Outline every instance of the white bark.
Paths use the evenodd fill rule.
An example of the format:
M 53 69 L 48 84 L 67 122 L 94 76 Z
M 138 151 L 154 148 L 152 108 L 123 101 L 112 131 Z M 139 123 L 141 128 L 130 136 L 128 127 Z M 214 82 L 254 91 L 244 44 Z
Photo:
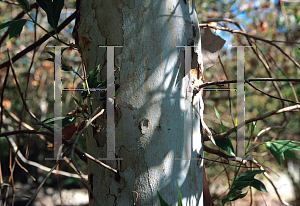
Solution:
M 184 72 L 185 66 L 184 51 L 176 46 L 193 45 L 199 33 L 196 11 L 192 2 L 181 0 L 171 0 L 167 1 L 157 0 L 142 0 L 138 1 L 130 0 L 96 0 L 92 1 L 80 1 L 80 20 L 76 23 L 75 34 L 77 41 L 85 36 L 92 42 L 88 50 L 83 52 L 83 59 L 87 70 L 91 70 L 99 64 L 101 65 L 101 79 L 106 79 L 106 54 L 105 49 L 97 47 L 106 45 L 111 46 L 121 45 L 124 47 L 115 49 L 115 64 L 121 66 L 119 82 L 120 87 L 116 93 L 117 113 L 115 134 L 116 156 L 124 159 L 120 161 L 111 160 L 104 162 L 120 171 L 120 179 L 112 172 L 101 167 L 93 162 L 89 162 L 89 169 L 90 185 L 95 195 L 90 201 L 90 205 L 134 205 L 136 198 L 135 190 L 138 194 L 136 205 L 159 205 L 157 190 L 170 205 L 177 205 L 177 195 L 176 182 L 178 182 L 183 199 L 183 205 L 202 205 L 202 162 L 195 160 L 175 160 L 175 158 L 181 158 L 189 156 L 187 147 L 190 143 L 187 138 L 193 134 L 192 143 L 191 158 L 197 158 L 197 153 L 202 153 L 202 147 L 199 122 L 200 117 L 193 113 L 193 118 L 184 117 L 185 104 L 190 102 L 183 81 L 190 76 Z M 106 143 L 105 130 L 88 135 L 87 140 L 88 152 L 98 158 L 106 158 Z M 104 104 L 106 100 L 93 99 L 93 107 Z M 97 121 L 104 126 L 105 118 Z M 199 113 L 198 102 L 195 106 Z M 98 94 L 93 94 L 95 99 Z

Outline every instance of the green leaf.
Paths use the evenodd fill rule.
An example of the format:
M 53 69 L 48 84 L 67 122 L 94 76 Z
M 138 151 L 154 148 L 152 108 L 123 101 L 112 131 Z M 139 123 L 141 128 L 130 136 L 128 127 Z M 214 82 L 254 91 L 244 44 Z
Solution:
M 215 141 L 217 146 L 224 150 L 225 151 L 232 156 L 236 156 L 234 152 L 233 146 L 230 139 L 227 137 L 220 139 L 216 139 Z M 214 106 L 215 112 L 215 113 L 217 117 L 220 121 L 221 125 L 221 129 L 223 133 L 224 132 L 226 131 L 226 127 L 223 124 L 220 116 L 216 108 Z
M 259 180 L 258 179 L 254 179 L 250 185 L 251 186 L 260 191 L 268 192 L 266 189 L 264 184 Z
M 235 190 L 235 191 L 227 195 L 225 199 L 224 197 L 222 200 L 222 205 L 224 206 L 227 202 L 234 201 L 238 199 L 243 198 L 247 195 L 248 191 L 244 193 L 243 194 L 241 190 Z
M 19 20 L 15 22 L 15 23 L 10 26 L 9 34 L 9 38 L 16 37 L 14 36 L 20 35 L 21 31 L 22 31 L 23 27 L 27 21 L 28 20 L 23 19 L 19 19 Z
M 60 18 L 60 15 L 64 5 L 64 0 L 53 0 L 53 23 L 54 27 L 52 27 L 56 29 Z
M 68 125 L 72 123 L 73 123 L 73 121 L 77 118 L 73 116 L 68 116 L 66 117 L 61 117 L 49 118 L 43 121 L 42 121 L 45 125 L 50 126 L 56 123 L 55 122 L 55 121 L 60 120 L 62 121 L 62 128 L 63 128 Z
M 169 206 L 161 196 L 157 190 L 157 192 L 160 202 L 161 206 Z
M 68 65 L 63 61 L 62 62 L 62 70 L 67 71 L 74 71 L 72 67 Z M 52 62 L 54 62 L 54 58 L 46 58 L 48 59 L 44 59 Z M 52 54 L 51 53 L 55 54 L 52 52 L 47 51 L 52 57 Z
M 215 139 L 216 145 L 225 151 L 230 155 L 232 156 L 236 156 L 234 152 L 234 151 L 231 141 L 228 137 L 226 137 L 219 139 Z
M 249 185 L 253 182 L 251 181 L 236 181 L 231 189 L 229 193 L 232 193 L 234 190 L 234 192 L 238 190 L 241 190 L 249 186 L 251 186 Z
M 247 192 L 243 194 L 242 191 L 245 188 L 249 186 L 251 186 L 260 191 L 264 191 L 267 192 L 267 191 L 263 183 L 260 181 L 254 178 L 255 175 L 265 172 L 264 170 L 249 170 L 240 174 L 235 180 L 231 188 L 226 197 L 227 198 L 222 199 L 222 203 L 223 205 L 227 202 L 236 200 L 244 197 L 247 195 L 248 191 Z
M 181 193 L 179 188 L 178 183 L 176 183 L 178 194 L 178 206 L 182 206 L 182 198 Z
M 299 161 L 299 159 L 294 153 L 294 152 L 287 150 L 289 151 L 285 151 L 284 154 L 284 156 L 288 158 L 298 159 Z
M 236 179 L 236 181 L 252 181 L 254 180 L 254 176 L 258 174 L 262 174 L 261 173 L 265 172 L 265 170 L 248 170 L 244 172 L 239 175 Z
M 54 58 L 55 57 L 55 53 L 50 51 L 45 51 L 52 56 Z
M 17 1 L 22 9 L 26 12 L 29 7 L 29 4 L 27 0 L 17 0 Z
M 9 37 L 10 38 L 14 37 L 20 34 L 27 20 L 23 19 L 17 19 L 19 20 L 15 20 L 9 21 L 0 25 L 0 29 L 6 28 L 6 27 L 10 26 Z
M 226 130 L 225 126 L 223 124 L 220 116 L 216 108 L 214 106 L 215 112 L 215 113 L 218 119 L 220 120 L 222 132 L 225 132 Z
M 243 198 L 247 195 L 248 191 L 244 193 L 242 193 L 238 195 L 234 198 L 230 201 L 235 201 L 235 200 Z
M 96 67 L 95 69 L 90 72 L 89 73 L 87 79 L 87 81 L 89 88 L 97 88 L 97 87 L 101 82 L 98 81 L 97 78 L 98 80 L 98 76 L 100 72 L 100 71 L 99 67 Z
M 106 80 L 104 81 L 98 81 L 98 76 L 100 72 L 100 68 L 98 67 L 96 67 L 96 68 L 89 72 L 87 79 L 88 87 L 89 89 L 94 88 L 99 88 L 105 86 L 106 86 L 107 82 Z M 84 100 L 85 99 L 86 99 L 88 95 L 88 91 L 83 91 L 81 94 Z M 84 83 L 84 88 L 88 89 L 87 88 L 87 87 L 84 82 L 83 85 Z M 90 93 L 92 93 L 91 91 Z
M 18 21 L 20 20 L 11 20 L 13 21 L 9 21 L 4 23 L 0 25 L 0 29 L 1 29 L 5 28 L 14 24 Z
M 61 12 L 62 9 L 64 5 L 64 0 L 37 0 L 38 5 L 46 12 L 48 20 L 48 22 L 51 26 L 54 29 L 58 28 L 57 27 Z
M 295 151 L 300 151 L 300 147 L 297 145 L 295 144 L 300 144 L 300 142 L 296 141 L 286 140 L 279 140 L 275 141 L 271 141 L 264 143 L 264 146 L 269 150 L 276 160 L 279 165 L 281 165 L 280 158 L 281 157 L 284 161 L 285 156 L 288 157 L 296 159 L 299 159 L 294 155 L 296 154 L 292 154 L 294 150 Z

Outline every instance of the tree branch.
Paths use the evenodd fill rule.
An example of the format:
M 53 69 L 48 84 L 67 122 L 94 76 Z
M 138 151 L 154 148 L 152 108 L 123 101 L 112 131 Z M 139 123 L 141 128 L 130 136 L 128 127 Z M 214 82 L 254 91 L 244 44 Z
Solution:
M 1 38 L 0 41 L 0 48 L 2 44 L 6 37 L 8 36 L 9 32 L 9 27 L 7 30 Z M 25 14 L 26 13 L 22 10 L 23 11 L 19 13 L 13 20 L 17 20 L 22 18 Z M 39 7 L 37 3 L 35 3 L 29 6 L 31 7 L 28 8 L 28 12 L 35 8 L 38 8 Z
M 46 34 L 40 39 L 34 43 L 29 46 L 25 49 L 20 52 L 11 59 L 13 63 L 19 59 L 27 53 L 31 51 L 42 44 L 43 43 L 48 39 L 55 34 L 56 34 L 55 30 L 50 31 L 52 32 L 48 32 L 52 35 Z M 76 10 L 72 15 L 71 15 L 62 23 L 60 25 L 57 29 L 57 33 L 58 33 L 66 27 L 72 20 L 76 18 L 77 12 Z M 0 65 L 0 69 L 2 69 L 11 65 L 10 61 L 8 60 Z
M 277 45 L 271 40 L 267 40 L 259 37 L 254 36 L 249 34 L 244 31 L 237 30 L 233 30 L 228 28 L 216 26 L 214 26 L 207 24 L 199 24 L 200 27 L 207 27 L 219 30 L 228 31 L 228 32 L 241 34 L 247 37 L 248 38 L 252 38 L 258 40 L 263 41 L 270 44 L 271 45 L 275 47 L 280 51 L 289 59 L 299 68 L 300 68 L 300 64 L 293 58 L 285 52 Z M 298 42 L 294 42 L 298 44 L 300 43 Z
M 237 126 L 228 130 L 227 132 L 224 132 L 220 134 L 213 135 L 214 139 L 221 139 L 228 136 L 232 133 L 235 132 L 243 126 L 249 123 L 254 122 L 260 120 L 262 120 L 272 115 L 288 112 L 298 109 L 300 109 L 300 105 L 293 105 L 295 106 L 286 107 L 278 110 L 274 110 L 263 115 L 253 118 L 250 119 L 245 121 L 245 123 L 241 123 Z M 210 139 L 206 136 L 204 136 L 204 141 L 208 141 Z

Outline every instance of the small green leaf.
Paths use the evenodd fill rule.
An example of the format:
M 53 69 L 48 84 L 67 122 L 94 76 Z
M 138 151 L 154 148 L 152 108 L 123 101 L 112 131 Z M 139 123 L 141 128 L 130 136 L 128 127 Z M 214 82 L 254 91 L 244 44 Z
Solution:
M 182 198 L 181 193 L 179 188 L 178 183 L 176 183 L 178 194 L 178 206 L 182 206 Z
M 89 73 L 87 79 L 87 81 L 89 88 L 97 88 L 97 86 L 101 83 L 97 80 L 98 78 L 98 74 L 99 76 L 100 71 L 99 67 L 97 67 L 90 72 Z
M 68 125 L 72 123 L 73 123 L 73 121 L 77 118 L 73 116 L 68 116 L 66 117 L 60 117 L 50 118 L 43 121 L 42 121 L 45 125 L 50 126 L 56 123 L 54 122 L 60 120 L 62 121 L 62 128 L 63 128 Z
M 267 191 L 263 183 L 260 181 L 254 178 L 255 175 L 265 172 L 264 170 L 249 170 L 240 174 L 235 180 L 231 188 L 226 197 L 227 198 L 222 199 L 222 203 L 223 205 L 227 202 L 236 200 L 244 197 L 247 195 L 248 191 L 247 192 L 243 194 L 242 191 L 244 189 L 249 186 L 251 186 L 260 191 L 264 191 L 267 192 Z
M 228 194 L 225 199 L 224 197 L 222 200 L 222 205 L 224 206 L 227 202 L 234 201 L 238 199 L 244 198 L 247 195 L 248 191 L 244 193 L 243 194 L 241 190 L 234 190 L 236 191 L 231 191 L 233 192 L 229 194 L 228 192 Z
M 98 67 L 96 67 L 96 68 L 89 72 L 87 79 L 88 87 L 89 89 L 94 88 L 99 88 L 105 86 L 106 86 L 107 82 L 106 80 L 104 81 L 98 81 L 98 76 L 100 72 L 100 68 Z M 88 91 L 83 91 L 81 94 L 84 100 L 85 98 L 86 100 L 88 93 Z M 87 87 L 84 82 L 83 85 L 84 83 L 84 88 L 87 89 Z M 90 93 L 92 93 L 91 91 Z
M 298 159 L 299 161 L 299 159 L 294 153 L 294 152 L 287 150 L 289 151 L 285 151 L 284 154 L 284 156 L 288 158 Z
M 238 195 L 234 198 L 230 201 L 235 201 L 235 200 L 243 198 L 247 195 L 248 191 L 244 193 L 242 193 Z
M 220 116 L 216 108 L 214 106 L 215 112 L 215 113 L 218 119 L 220 120 L 222 132 L 225 132 L 226 130 L 225 126 L 223 124 Z
M 26 12 L 29 7 L 29 4 L 27 0 L 17 0 L 17 1 L 22 9 Z
M 227 137 L 220 139 L 216 139 L 215 141 L 217 146 L 224 150 L 225 151 L 232 156 L 236 156 L 234 152 L 233 146 L 230 139 Z M 221 125 L 221 129 L 223 133 L 224 132 L 226 131 L 226 127 L 223 124 L 220 116 L 216 108 L 214 106 L 215 112 L 215 113 L 217 117 L 220 121 Z
M 55 57 L 55 53 L 50 51 L 45 51 L 52 56 L 54 58 Z
M 53 0 L 53 17 L 51 18 L 53 18 L 52 22 L 53 20 L 53 25 L 55 29 L 57 28 L 60 17 L 60 15 L 64 5 L 64 0 Z
M 62 9 L 64 5 L 64 0 L 37 0 L 38 5 L 46 12 L 48 20 L 48 22 L 53 29 L 56 29 L 57 27 L 61 12 Z
M 251 185 L 252 181 L 236 181 L 234 184 L 234 185 L 230 191 L 229 193 L 232 193 L 232 191 L 241 190 Z
M 18 21 L 20 20 L 11 20 L 13 21 L 9 21 L 4 23 L 0 25 L 0 29 L 1 29 L 5 28 L 14 24 Z
M 225 151 L 230 155 L 232 156 L 236 156 L 234 152 L 233 146 L 230 139 L 227 137 L 223 137 L 225 138 L 217 139 L 215 141 L 217 146 L 224 150 Z
M 16 37 L 14 36 L 20 35 L 21 31 L 22 31 L 23 27 L 27 21 L 28 20 L 23 19 L 19 19 L 19 20 L 15 22 L 15 23 L 10 26 L 9 34 L 9 38 Z
M 285 155 L 287 157 L 298 159 L 297 158 L 294 154 L 291 153 L 294 151 L 300 151 L 300 147 L 297 145 L 295 144 L 300 144 L 300 142 L 296 141 L 286 140 L 278 140 L 276 141 L 271 141 L 264 143 L 264 146 L 269 150 L 276 160 L 279 165 L 281 165 L 280 158 L 285 159 Z
M 62 62 L 62 70 L 67 71 L 74 71 L 72 67 L 68 65 L 63 61 Z M 54 62 L 54 57 L 52 58 L 51 58 L 44 59 L 52 62 Z M 54 53 L 52 52 L 47 51 L 52 57 Z
M 161 206 L 169 206 L 161 196 L 157 190 L 157 192 L 160 202 Z
M 264 184 L 259 180 L 258 179 L 254 179 L 250 185 L 251 186 L 260 191 L 262 191 L 267 192 L 267 191 Z
M 254 176 L 258 174 L 262 174 L 261 173 L 265 172 L 265 170 L 248 170 L 244 172 L 239 175 L 236 179 L 236 181 L 252 181 L 254 180 Z

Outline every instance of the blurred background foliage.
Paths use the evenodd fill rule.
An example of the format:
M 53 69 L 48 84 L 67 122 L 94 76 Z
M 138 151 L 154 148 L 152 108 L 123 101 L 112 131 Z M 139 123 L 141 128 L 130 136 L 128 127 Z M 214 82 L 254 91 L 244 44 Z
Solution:
M 274 0 L 241 1 L 201 0 L 196 0 L 199 22 L 220 18 L 227 18 L 232 19 L 240 24 L 248 34 L 271 40 L 295 42 L 300 43 L 300 4 L 286 1 Z M 53 51 L 48 45 L 61 45 L 61 43 L 51 38 L 36 49 L 34 60 L 32 60 L 33 52 L 29 52 L 14 64 L 19 82 L 21 86 L 31 111 L 41 120 L 53 117 L 54 107 L 54 66 L 52 62 L 45 60 L 51 56 L 45 51 Z M 245 78 L 271 77 L 276 78 L 299 78 L 300 70 L 276 48 L 267 43 L 260 41 L 253 41 L 254 49 L 260 52 L 270 68 L 268 71 L 250 48 L 245 48 Z M 211 91 L 207 90 L 204 92 L 205 114 L 206 123 L 217 133 L 221 133 L 220 123 L 215 114 L 214 107 L 217 109 L 225 126 L 229 128 L 235 127 L 236 107 L 236 91 Z M 219 62 L 204 72 L 205 81 L 209 82 L 223 80 L 231 80 L 236 79 L 236 48 L 229 45 L 248 45 L 247 39 L 243 35 L 212 29 L 214 33 L 225 39 L 226 43 L 220 55 L 221 63 Z M 299 111 L 285 113 L 286 119 L 282 113 L 257 122 L 251 142 L 259 132 L 269 127 L 282 126 L 278 129 L 272 129 L 260 135 L 254 145 L 271 140 L 293 140 L 300 141 L 300 120 Z M 11 113 L 22 119 L 22 121 L 37 130 L 41 129 L 24 109 L 16 85 L 10 72 L 9 79 L 5 88 L 3 99 L 3 103 L 5 110 L 3 124 L 1 132 L 13 131 L 18 130 L 19 124 L 11 117 Z M 264 147 L 258 147 L 252 152 L 252 156 L 265 166 L 268 173 L 272 170 L 286 172 L 293 184 L 294 200 L 293 205 L 300 205 L 300 168 L 299 160 L 286 159 L 280 167 Z M 0 63 L 8 60 L 7 51 L 8 48 L 12 57 L 45 34 L 40 28 L 36 28 L 32 23 L 27 22 L 20 36 L 10 38 L 4 36 L 7 29 L 0 30 Z M 293 105 L 292 103 L 279 101 L 262 94 L 246 84 L 245 89 L 245 120 L 267 113 L 270 111 Z M 55 162 L 44 160 L 48 157 L 53 157 L 53 151 L 47 149 L 47 144 L 35 135 L 19 135 L 15 139 L 19 146 L 19 150 L 31 160 L 39 163 L 51 168 Z M 229 167 L 228 172 L 224 172 L 224 165 L 210 161 L 206 161 L 208 179 L 210 180 L 212 194 L 216 199 L 214 204 L 219 205 L 222 198 L 222 192 L 218 190 L 218 186 L 228 187 L 227 178 L 232 179 L 234 172 L 234 167 Z M 37 178 L 37 183 L 17 165 L 15 169 L 15 180 L 24 184 L 29 183 L 36 187 L 46 173 L 40 169 L 25 165 L 31 175 Z M 21 12 L 21 8 L 15 5 L 16 1 L 0 1 L 0 24 L 13 19 Z M 46 187 L 63 188 L 72 188 L 81 187 L 80 180 L 63 176 L 56 178 L 54 174 L 46 181 Z M 7 183 L 9 176 L 9 144 L 5 138 L 0 138 L 0 157 L 3 181 Z M 300 87 L 299 83 L 293 83 L 293 88 L 289 82 L 276 82 L 284 98 L 299 102 Z M 82 75 L 84 72 L 82 68 L 80 55 L 77 51 L 67 49 L 63 54 L 62 59 Z M 73 100 L 72 95 L 80 96 L 80 92 L 70 91 L 64 91 L 62 97 L 63 116 L 77 108 Z M 299 62 L 300 54 L 299 44 L 275 42 L 280 48 Z M 78 88 L 82 86 L 79 78 L 72 73 L 63 71 L 63 88 Z M 39 9 L 37 14 L 35 8 L 29 12 L 48 31 L 52 30 L 47 21 L 46 13 Z M 272 82 L 253 82 L 254 85 L 270 95 L 279 96 Z M 71 35 L 75 24 L 74 19 L 65 29 L 60 32 L 59 36 L 64 42 L 75 43 Z M 75 1 L 66 0 L 61 16 L 60 23 L 75 11 Z M 236 25 L 226 22 L 211 23 L 211 25 L 225 27 L 235 30 L 240 30 Z M 3 85 L 7 69 L 0 69 L 0 89 L 3 90 Z M 78 164 L 83 173 L 87 175 L 87 165 L 79 159 Z M 66 163 L 62 163 L 59 169 L 70 172 L 75 173 Z M 81 138 L 79 146 L 82 150 L 86 151 L 85 139 Z M 213 160 L 220 158 L 213 154 L 205 153 L 206 158 Z M 236 138 L 235 133 L 230 135 L 233 146 Z M 246 128 L 246 140 L 250 140 L 249 133 Z M 230 84 L 229 88 L 235 88 L 236 84 Z M 258 200 L 257 205 L 262 205 L 262 200 Z M 211 143 L 204 143 L 216 149 Z M 36 2 L 28 0 L 31 4 Z M 25 14 L 24 18 L 28 18 Z

